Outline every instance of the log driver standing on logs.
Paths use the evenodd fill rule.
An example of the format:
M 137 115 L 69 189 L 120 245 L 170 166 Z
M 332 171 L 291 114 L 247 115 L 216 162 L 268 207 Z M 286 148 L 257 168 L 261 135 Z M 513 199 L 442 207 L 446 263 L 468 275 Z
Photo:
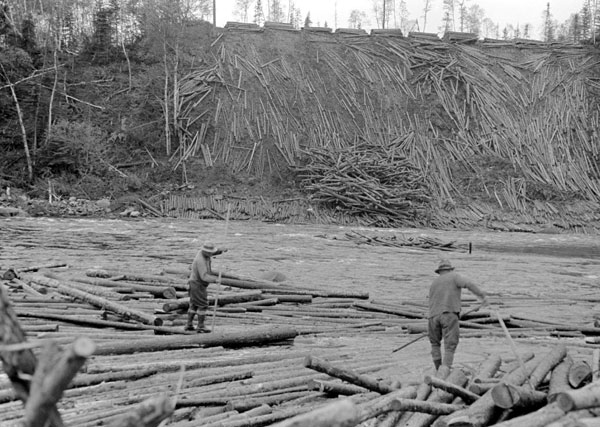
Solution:
M 207 333 L 212 332 L 205 325 L 208 306 L 207 288 L 210 283 L 218 283 L 221 277 L 234 277 L 213 271 L 211 265 L 211 258 L 227 251 L 225 248 L 217 248 L 213 243 L 205 243 L 198 252 L 192 264 L 190 276 L 188 282 L 190 302 L 187 315 L 187 323 L 184 329 L 186 331 L 194 331 L 193 323 L 195 315 L 198 314 L 198 325 L 196 329 L 197 333 Z
M 436 371 L 442 364 L 451 369 L 454 357 L 459 340 L 459 318 L 461 307 L 461 288 L 466 288 L 482 300 L 481 307 L 489 306 L 489 304 L 485 293 L 471 281 L 454 272 L 454 268 L 448 260 L 443 259 L 435 271 L 439 276 L 434 279 L 429 290 L 429 302 L 428 333 L 433 361 Z M 444 356 L 442 360 L 441 344 L 443 338 L 444 344 Z

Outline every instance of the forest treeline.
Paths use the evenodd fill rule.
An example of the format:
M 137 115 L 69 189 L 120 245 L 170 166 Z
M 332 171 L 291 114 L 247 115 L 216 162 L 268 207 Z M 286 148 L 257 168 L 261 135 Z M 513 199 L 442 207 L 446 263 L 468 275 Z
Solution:
M 25 187 L 35 194 L 48 187 L 49 178 L 57 181 L 57 194 L 77 193 L 81 196 L 98 197 L 109 191 L 118 193 L 130 186 L 139 189 L 145 178 L 127 174 L 127 184 L 121 184 L 123 176 L 114 165 L 136 162 L 141 155 L 163 166 L 159 160 L 166 156 L 165 168 L 155 168 L 154 173 L 163 174 L 155 179 L 168 179 L 170 164 L 178 161 L 172 156 L 177 147 L 178 136 L 171 125 L 175 114 L 172 110 L 179 77 L 204 61 L 199 45 L 208 41 L 214 29 L 205 19 L 210 11 L 209 1 L 175 2 L 168 0 L 150 0 L 126 2 L 117 0 L 92 2 L 71 0 L 10 2 L 2 0 L 0 4 L 0 144 L 3 154 L 0 158 L 0 183 L 4 186 Z M 111 174 L 121 179 L 111 183 Z
M 476 0 L 420 0 L 420 7 L 411 14 L 408 9 L 406 0 L 365 0 L 362 7 L 351 10 L 347 16 L 338 11 L 338 4 L 334 2 L 328 6 L 332 9 L 333 22 L 319 19 L 313 11 L 300 9 L 301 2 L 277 0 L 236 0 L 233 10 L 225 12 L 231 13 L 241 22 L 261 25 L 266 21 L 291 23 L 295 28 L 314 26 L 318 27 L 399 29 L 406 34 L 410 32 L 423 32 L 442 33 L 452 31 L 473 33 L 482 38 L 496 38 L 506 40 L 517 38 L 532 39 L 548 42 L 578 42 L 586 40 L 594 40 L 600 27 L 600 19 L 597 2 L 592 0 L 582 0 L 579 6 L 574 3 L 572 12 L 566 20 L 562 21 L 555 18 L 549 2 L 544 9 L 539 10 L 539 19 L 534 22 L 528 22 L 516 15 L 513 23 L 501 25 L 486 14 L 486 10 Z M 441 22 L 431 21 L 434 15 L 442 16 Z M 222 10 L 216 12 L 223 14 Z

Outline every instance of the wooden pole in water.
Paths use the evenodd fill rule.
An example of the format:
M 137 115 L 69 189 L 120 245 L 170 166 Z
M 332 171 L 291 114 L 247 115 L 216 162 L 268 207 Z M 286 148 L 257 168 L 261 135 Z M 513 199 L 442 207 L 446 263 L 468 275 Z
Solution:
M 219 269 L 219 272 L 217 282 L 217 291 L 214 302 L 211 326 L 212 331 L 214 331 L 216 314 L 216 309 L 217 309 L 220 290 L 221 286 L 222 276 L 222 269 Z M 231 205 L 229 202 L 228 206 L 227 213 L 225 221 L 226 221 L 223 241 L 225 241 L 228 232 L 228 228 L 230 216 L 230 211 Z

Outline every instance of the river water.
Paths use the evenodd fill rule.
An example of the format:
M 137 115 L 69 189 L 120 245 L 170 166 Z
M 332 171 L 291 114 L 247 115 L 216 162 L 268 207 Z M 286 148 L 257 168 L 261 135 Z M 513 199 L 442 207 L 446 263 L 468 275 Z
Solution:
M 84 274 L 87 269 L 97 267 L 133 273 L 158 274 L 165 268 L 187 268 L 202 243 L 210 241 L 230 249 L 212 262 L 214 268 L 248 278 L 259 278 L 265 273 L 277 271 L 286 275 L 287 283 L 331 290 L 368 292 L 372 301 L 426 307 L 429 284 L 435 276 L 434 270 L 442 258 L 448 258 L 459 272 L 470 278 L 489 294 L 492 306 L 504 314 L 572 325 L 592 326 L 600 312 L 600 266 L 598 242 L 596 235 L 510 233 L 475 230 L 376 229 L 315 225 L 285 225 L 246 221 L 232 221 L 148 219 L 131 220 L 24 218 L 8 218 L 0 221 L 0 270 L 63 262 L 69 265 L 65 273 Z M 510 357 L 512 349 L 501 335 L 485 338 L 462 339 L 457 361 L 466 364 L 479 363 L 486 354 L 500 354 Z M 447 251 L 417 248 L 358 244 L 346 236 L 356 231 L 363 235 L 402 239 L 425 237 L 443 242 L 454 242 L 461 250 Z M 407 340 L 400 331 L 389 331 L 383 335 L 328 338 L 327 343 L 316 340 L 310 345 L 350 345 L 383 350 L 396 347 Z M 428 341 L 422 340 L 394 355 L 401 363 L 403 375 L 418 374 L 423 367 L 428 367 Z M 537 338 L 516 339 L 519 351 L 538 351 L 556 343 L 556 338 Z M 572 353 L 589 359 L 592 349 L 580 347 L 584 338 L 566 338 L 584 353 Z M 462 297 L 472 308 L 475 298 L 466 291 Z M 471 242 L 471 253 L 465 250 Z
M 327 288 L 368 291 L 374 298 L 424 300 L 429 282 L 435 275 L 433 271 L 441 258 L 448 258 L 463 273 L 498 295 L 526 295 L 549 298 L 564 296 L 566 290 L 581 292 L 595 289 L 600 283 L 598 270 L 600 247 L 597 236 L 578 234 L 544 234 L 449 230 L 377 229 L 319 225 L 285 225 L 246 221 L 182 220 L 178 219 L 136 220 L 22 218 L 7 218 L 0 221 L 0 237 L 3 241 L 0 256 L 0 268 L 22 267 L 53 262 L 67 262 L 73 270 L 100 267 L 155 274 L 167 267 L 187 267 L 201 244 L 207 240 L 228 247 L 230 251 L 214 260 L 215 267 L 243 276 L 258 277 L 271 270 L 285 273 L 290 283 Z M 472 252 L 357 244 L 345 236 L 353 231 L 386 239 L 395 236 L 399 239 L 424 236 L 444 242 L 454 242 L 463 249 L 471 242 Z

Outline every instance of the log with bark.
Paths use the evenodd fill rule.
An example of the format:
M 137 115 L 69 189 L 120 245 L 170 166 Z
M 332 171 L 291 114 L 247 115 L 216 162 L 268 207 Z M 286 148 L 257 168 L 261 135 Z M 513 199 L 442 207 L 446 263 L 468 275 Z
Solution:
M 162 395 L 147 399 L 130 410 L 125 414 L 118 417 L 108 424 L 108 427 L 156 427 L 173 414 L 175 407 L 173 399 L 166 395 Z
M 57 280 L 46 277 L 38 274 L 26 273 L 21 273 L 21 279 L 23 280 L 38 283 L 53 288 L 58 292 L 86 302 L 103 309 L 107 309 L 124 317 L 134 319 L 148 325 L 161 326 L 163 322 L 160 318 L 126 306 L 107 299 L 96 296 L 84 291 L 70 287 Z
M 297 336 L 297 331 L 291 327 L 262 327 L 240 332 L 200 334 L 180 336 L 175 336 L 155 337 L 148 339 L 141 339 L 128 342 L 124 341 L 117 341 L 110 343 L 100 343 L 95 353 L 100 355 L 115 354 L 132 354 L 138 352 L 152 352 L 161 351 L 169 349 L 181 349 L 202 346 L 206 347 L 215 346 L 222 346 L 237 347 L 249 345 L 255 345 L 292 339 Z
M 584 387 L 579 389 L 559 392 L 555 397 L 555 402 L 564 412 L 583 409 L 595 408 L 600 406 L 600 381 L 596 381 L 591 383 Z
M 96 345 L 88 338 L 79 338 L 68 348 L 63 353 L 59 353 L 58 347 L 51 342 L 47 344 L 41 357 L 31 382 L 30 394 L 25 405 L 24 425 L 29 427 L 44 426 L 49 417 L 53 412 L 64 391 L 86 361 L 93 353 Z
M 23 348 L 15 351 L 9 350 L 0 350 L 0 357 L 3 369 L 11 383 L 17 398 L 21 400 L 26 404 L 30 396 L 31 388 L 31 379 L 35 373 L 37 364 L 37 360 L 32 350 L 28 347 Z M 5 287 L 0 282 L 0 345 L 7 346 L 25 343 L 26 339 L 6 293 Z M 46 417 L 44 421 L 51 427 L 63 427 L 63 422 L 55 404 L 50 403 L 46 407 Z
M 491 391 L 487 392 L 474 403 L 466 409 L 440 419 L 435 423 L 435 427 L 457 427 L 455 426 L 484 427 L 494 420 L 494 418 L 499 416 L 502 409 L 496 406 Z M 556 366 L 565 357 L 566 353 L 565 347 L 561 345 L 554 348 L 541 358 L 532 360 L 526 363 L 524 369 L 521 366 L 512 372 L 505 375 L 503 379 L 503 383 L 519 386 L 524 384 L 535 371 L 536 373 L 536 379 L 534 383 L 538 381 L 537 378 L 543 378 L 553 366 Z M 545 375 L 541 375 L 545 370 Z
M 573 363 L 568 372 L 568 381 L 571 387 L 576 389 L 581 387 L 590 382 L 592 379 L 593 374 L 590 365 L 585 361 L 581 360 Z
M 491 393 L 492 398 L 496 406 L 505 409 L 514 409 L 527 408 L 534 409 L 543 406 L 546 402 L 547 395 L 543 392 L 532 389 L 528 386 L 516 386 L 511 384 L 501 383 L 492 388 Z
M 312 356 L 307 356 L 304 362 L 304 366 L 343 380 L 355 385 L 383 394 L 389 393 L 400 387 L 392 387 L 389 383 L 378 380 L 368 376 L 362 375 L 350 370 L 335 366 L 325 360 Z

